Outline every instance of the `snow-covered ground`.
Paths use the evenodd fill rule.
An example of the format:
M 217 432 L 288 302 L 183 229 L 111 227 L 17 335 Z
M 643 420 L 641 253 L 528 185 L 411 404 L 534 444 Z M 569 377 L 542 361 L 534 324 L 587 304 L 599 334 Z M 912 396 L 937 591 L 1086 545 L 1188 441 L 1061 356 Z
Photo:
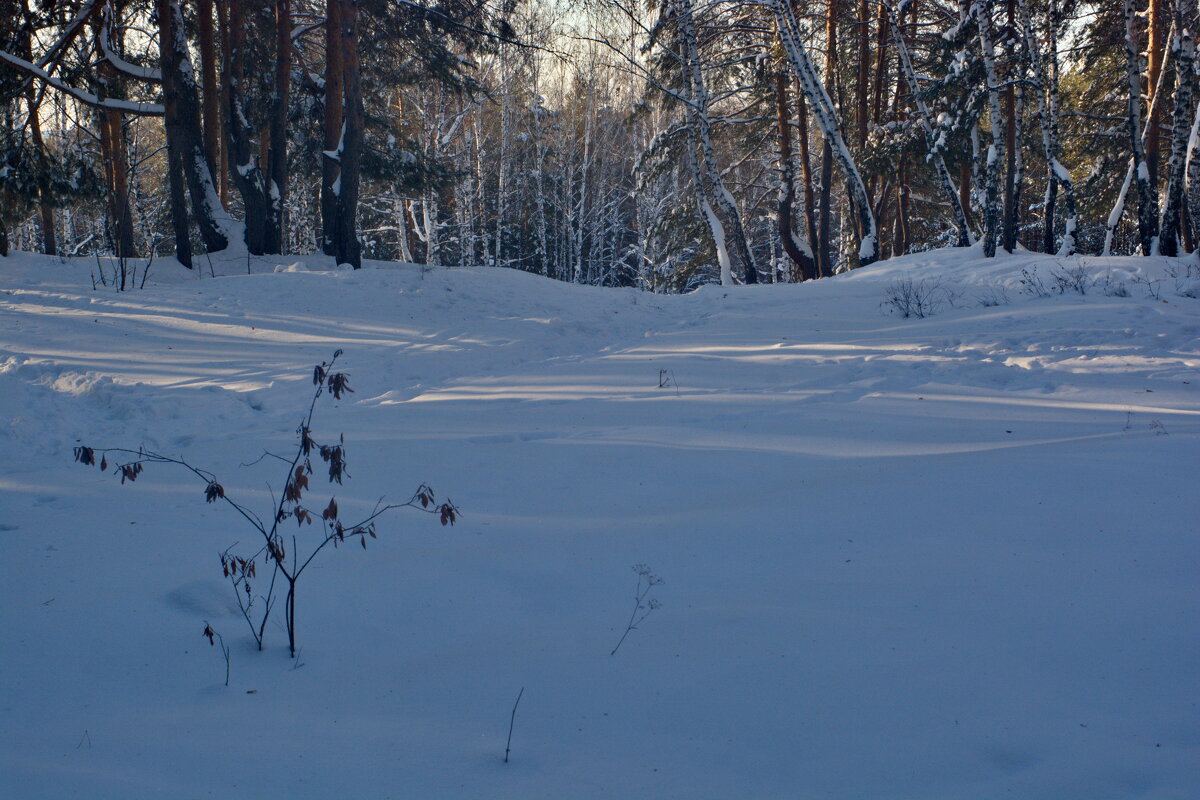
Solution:
M 564 285 L 513 271 L 372 264 L 360 272 L 320 271 L 321 258 L 203 264 L 204 278 L 159 261 L 142 291 L 92 290 L 96 262 L 15 255 L 0 262 L 0 797 L 811 798 L 1200 798 L 1200 502 L 1200 301 L 1184 260 L 1002 256 L 941 252 L 901 258 L 838 278 L 800 286 L 710 287 L 681 298 Z M 311 368 L 341 347 L 353 394 L 318 404 L 316 437 L 346 436 L 350 479 L 331 489 L 315 474 L 311 507 L 335 494 L 344 516 L 369 510 L 381 494 L 403 501 L 422 480 L 464 511 L 454 528 L 412 511 L 390 514 L 369 546 L 323 552 L 299 588 L 299 658 L 290 661 L 280 625 L 268 626 L 266 652 L 257 652 L 220 571 L 219 551 L 256 536 L 228 506 L 204 503 L 204 484 L 178 467 L 150 466 L 134 485 L 71 462 L 75 445 L 150 447 L 215 471 L 230 495 L 268 515 L 284 466 L 261 454 L 288 451 L 311 394 Z M 632 609 L 638 563 L 664 578 L 650 595 L 661 603 L 611 656 Z M 883 303 L 907 279 L 940 301 L 933 317 L 901 318 Z M 232 645 L 229 687 L 221 654 L 200 635 L 206 620 Z M 1051 288 L 1080 266 L 1087 272 L 1087 295 Z M 520 690 L 508 764 L 503 760 L 513 705 Z M 1051 296 L 1025 290 L 1035 273 Z

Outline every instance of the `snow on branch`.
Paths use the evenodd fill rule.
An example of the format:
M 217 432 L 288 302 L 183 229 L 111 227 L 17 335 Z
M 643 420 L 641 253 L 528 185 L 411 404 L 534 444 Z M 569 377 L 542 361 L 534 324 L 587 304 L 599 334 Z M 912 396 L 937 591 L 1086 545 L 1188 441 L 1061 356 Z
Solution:
M 97 0 L 89 0 L 83 4 L 62 35 L 46 52 L 45 56 L 39 60 L 37 67 L 46 68 L 64 50 L 68 47 L 85 23 L 96 9 Z
M 100 49 L 106 60 L 119 71 L 136 79 L 155 82 L 162 82 L 162 74 L 160 69 L 140 66 L 124 60 L 110 48 L 109 40 L 112 24 L 112 5 L 106 5 L 103 11 L 104 21 L 97 38 Z
M 8 52 L 0 50 L 0 60 L 26 72 L 59 90 L 90 106 L 103 109 L 114 110 L 144 116 L 164 116 L 165 110 L 161 104 L 140 102 L 109 98 L 101 98 L 90 92 L 70 85 L 51 75 L 44 69 Z

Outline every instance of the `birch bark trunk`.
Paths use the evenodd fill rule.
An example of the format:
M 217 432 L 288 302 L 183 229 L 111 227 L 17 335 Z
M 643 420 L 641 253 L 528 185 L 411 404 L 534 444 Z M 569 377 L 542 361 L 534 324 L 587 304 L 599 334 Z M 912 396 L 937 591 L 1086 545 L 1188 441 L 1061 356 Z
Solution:
M 781 0 L 764 0 L 776 17 L 778 31 L 793 70 L 813 108 L 815 118 L 832 150 L 832 155 L 844 177 L 850 197 L 850 205 L 858 220 L 859 236 L 859 260 L 861 267 L 870 264 L 879 257 L 876 224 L 868 199 L 865 185 L 842 136 L 840 122 L 833 104 L 818 76 L 799 35 L 799 29 L 790 5 Z
M 984 230 L 983 249 L 986 257 L 995 257 L 1001 230 L 1000 173 L 1005 157 L 1005 142 L 992 31 L 993 7 L 991 0 L 975 0 L 973 8 L 978 27 L 978 33 L 985 71 L 991 139 L 985 162 L 984 177 Z
M 738 208 L 731 193 L 726 188 L 716 161 L 715 150 L 711 135 L 711 121 L 709 117 L 709 99 L 701 68 L 692 12 L 691 0 L 674 0 L 685 81 L 689 87 L 690 102 L 687 104 L 691 134 L 698 142 L 702 169 L 702 191 L 707 196 L 702 208 L 707 216 L 714 217 L 717 209 L 730 225 L 734 247 L 742 264 L 744 282 L 751 285 L 758 282 L 757 268 L 752 255 Z M 724 266 L 722 272 L 724 284 Z
M 1158 232 L 1158 207 L 1157 194 L 1152 186 L 1150 169 L 1144 144 L 1141 120 L 1141 63 L 1139 50 L 1136 44 L 1136 26 L 1137 12 L 1134 0 L 1125 0 L 1124 9 L 1126 35 L 1124 44 L 1126 55 L 1126 64 L 1128 88 L 1127 117 L 1126 121 L 1133 161 L 1133 176 L 1138 192 L 1138 220 L 1139 238 L 1143 255 L 1151 255 L 1155 251 Z M 1152 108 L 1148 121 L 1153 122 L 1155 114 Z
M 1183 213 L 1185 172 L 1185 165 L 1192 120 L 1193 88 L 1195 76 L 1195 48 L 1193 39 L 1186 26 L 1184 0 L 1174 0 L 1175 33 L 1171 45 L 1176 75 L 1172 131 L 1165 204 L 1160 231 L 1160 253 L 1166 256 L 1176 256 L 1179 250 L 1179 234 Z
M 946 164 L 943 153 L 944 142 L 934 127 L 930 112 L 919 90 L 918 80 L 898 20 L 894 19 L 889 24 L 893 45 L 897 51 L 902 73 L 910 88 L 909 95 L 920 120 L 932 162 L 940 184 L 951 212 L 957 235 L 956 246 L 965 247 L 971 243 L 971 236 L 961 198 Z M 884 5 L 889 14 L 893 13 L 891 7 Z

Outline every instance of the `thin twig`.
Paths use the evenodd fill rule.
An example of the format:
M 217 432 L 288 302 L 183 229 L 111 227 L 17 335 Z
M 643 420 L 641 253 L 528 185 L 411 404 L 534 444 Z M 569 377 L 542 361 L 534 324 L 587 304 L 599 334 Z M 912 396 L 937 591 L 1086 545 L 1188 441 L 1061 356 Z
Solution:
M 511 749 L 511 741 L 513 729 L 515 722 L 515 714 L 521 698 L 523 695 L 524 687 L 522 687 L 514 704 L 510 718 L 510 727 L 509 729 L 504 760 L 505 764 L 509 762 L 509 756 Z

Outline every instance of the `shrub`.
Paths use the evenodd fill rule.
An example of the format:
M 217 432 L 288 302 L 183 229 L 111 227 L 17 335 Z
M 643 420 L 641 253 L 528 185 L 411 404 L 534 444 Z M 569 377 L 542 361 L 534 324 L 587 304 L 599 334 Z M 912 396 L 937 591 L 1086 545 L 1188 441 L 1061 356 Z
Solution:
M 1073 292 L 1082 295 L 1086 295 L 1093 282 L 1084 266 L 1078 265 L 1073 267 L 1063 266 L 1051 271 L 1051 276 L 1059 294 L 1065 294 Z
M 888 287 L 882 306 L 906 318 L 924 318 L 935 314 L 945 304 L 953 299 L 940 283 L 922 280 L 914 282 L 910 277 L 895 282 Z
M 259 548 L 250 554 L 235 554 L 230 547 L 219 554 L 223 575 L 232 585 L 240 610 L 257 644 L 262 650 L 265 629 L 276 601 L 276 587 L 281 578 L 285 587 L 285 621 L 291 656 L 296 656 L 296 593 L 299 579 L 319 553 L 332 544 L 335 548 L 355 538 L 365 550 L 368 538 L 377 538 L 376 521 L 387 512 L 399 508 L 411 508 L 438 516 L 442 525 L 454 524 L 461 512 L 450 500 L 439 504 L 432 489 L 422 482 L 405 503 L 377 504 L 370 514 L 355 522 L 343 521 L 335 498 L 331 497 L 324 509 L 316 512 L 302 504 L 313 470 L 312 458 L 315 454 L 326 466 L 329 482 L 341 485 L 348 476 L 344 436 L 339 436 L 336 444 L 321 444 L 312 437 L 312 420 L 319 399 L 327 392 L 337 400 L 351 390 L 346 373 L 332 371 L 343 351 L 337 350 L 331 360 L 315 366 L 312 378 L 315 389 L 306 415 L 298 428 L 296 452 L 290 459 L 273 455 L 288 465 L 282 493 L 272 510 L 268 522 L 248 507 L 232 499 L 214 474 L 182 459 L 143 449 L 75 447 L 75 461 L 109 470 L 108 454 L 130 459 L 113 461 L 113 470 L 123 484 L 136 481 L 146 464 L 171 464 L 184 467 L 204 483 L 204 498 L 207 503 L 223 502 L 230 507 L 258 534 Z M 293 519 L 299 528 L 313 525 L 319 518 L 321 533 L 309 541 L 304 553 L 296 535 L 291 536 L 292 547 L 290 552 L 280 525 Z M 262 603 L 260 611 L 256 610 L 256 597 L 252 583 L 258 581 L 261 562 L 267 584 L 266 592 L 257 597 Z
M 982 307 L 995 307 L 1010 304 L 1010 299 L 1006 290 L 1002 287 L 989 287 L 977 298 L 978 304 Z

